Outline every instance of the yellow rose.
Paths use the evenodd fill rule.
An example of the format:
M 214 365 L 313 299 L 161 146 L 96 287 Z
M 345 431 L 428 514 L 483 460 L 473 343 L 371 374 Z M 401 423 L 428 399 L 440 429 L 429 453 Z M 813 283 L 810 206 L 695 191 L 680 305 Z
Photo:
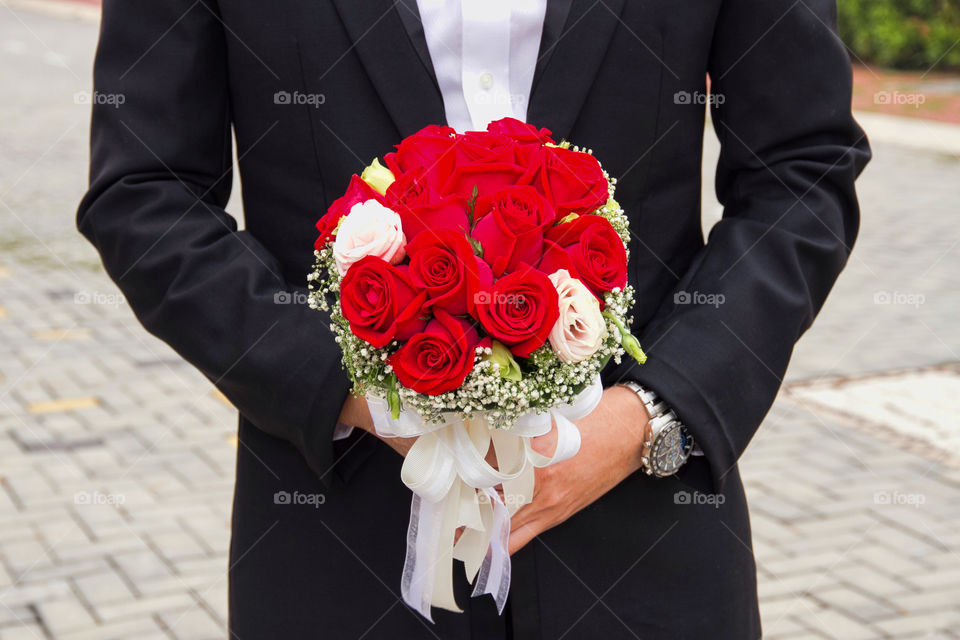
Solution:
M 391 171 L 386 167 L 380 164 L 379 159 L 375 158 L 371 164 L 363 170 L 360 178 L 376 191 L 382 195 L 386 192 L 387 188 L 395 181 L 395 177 Z

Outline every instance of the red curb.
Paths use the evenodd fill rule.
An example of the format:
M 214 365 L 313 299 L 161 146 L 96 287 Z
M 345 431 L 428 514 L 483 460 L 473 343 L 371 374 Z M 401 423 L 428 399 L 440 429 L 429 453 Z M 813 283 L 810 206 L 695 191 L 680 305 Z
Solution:
M 960 75 L 956 74 L 901 71 L 855 66 L 854 74 L 853 109 L 868 111 L 903 117 L 928 119 L 960 124 Z

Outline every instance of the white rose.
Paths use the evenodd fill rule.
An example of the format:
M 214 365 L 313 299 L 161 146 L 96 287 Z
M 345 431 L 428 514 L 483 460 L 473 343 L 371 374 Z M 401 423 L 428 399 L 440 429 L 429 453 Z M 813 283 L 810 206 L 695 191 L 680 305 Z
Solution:
M 342 277 L 352 264 L 367 256 L 379 257 L 395 265 L 404 259 L 406 242 L 399 215 L 374 199 L 353 205 L 350 211 L 342 220 L 337 231 L 333 249 L 334 256 L 339 273 Z
M 549 341 L 558 358 L 563 362 L 579 362 L 591 356 L 600 348 L 607 333 L 606 324 L 600 309 L 599 302 L 590 290 L 578 279 L 571 277 L 567 270 L 561 269 L 548 276 L 559 294 L 559 317 L 549 335 Z

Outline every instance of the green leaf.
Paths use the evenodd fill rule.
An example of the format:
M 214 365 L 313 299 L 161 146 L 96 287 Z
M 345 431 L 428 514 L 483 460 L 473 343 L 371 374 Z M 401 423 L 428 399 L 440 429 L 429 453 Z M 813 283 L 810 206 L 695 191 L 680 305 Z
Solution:
M 401 406 L 400 397 L 397 388 L 398 381 L 395 374 L 391 374 L 388 378 L 388 385 L 387 402 L 393 419 L 399 419 Z
M 475 224 L 474 218 L 476 202 L 478 197 L 478 185 L 473 185 L 471 198 L 467 201 L 468 213 L 468 223 L 472 232 Z
M 484 251 L 482 246 L 480 242 L 476 239 L 469 235 L 465 235 L 472 247 L 474 252 L 477 256 L 482 258 Z

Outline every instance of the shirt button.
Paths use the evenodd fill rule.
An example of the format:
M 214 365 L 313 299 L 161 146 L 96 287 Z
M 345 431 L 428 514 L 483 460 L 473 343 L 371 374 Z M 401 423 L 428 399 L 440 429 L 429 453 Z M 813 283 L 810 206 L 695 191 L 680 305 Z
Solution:
M 489 90 L 493 86 L 494 82 L 494 78 L 491 72 L 483 72 L 479 77 L 479 83 L 481 88 L 485 90 Z

